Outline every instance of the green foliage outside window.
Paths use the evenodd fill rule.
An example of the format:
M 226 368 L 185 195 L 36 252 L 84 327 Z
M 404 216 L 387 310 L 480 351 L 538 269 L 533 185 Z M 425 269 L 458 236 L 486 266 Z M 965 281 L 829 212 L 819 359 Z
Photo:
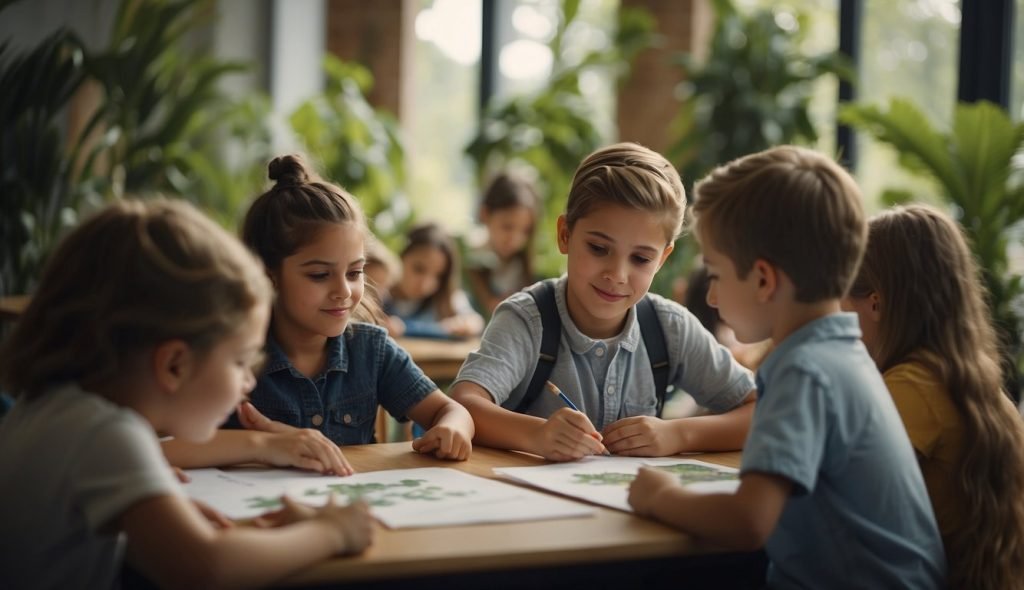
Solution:
M 90 53 L 72 33 L 62 30 L 23 55 L 11 56 L 5 45 L 0 50 L 0 84 L 5 90 L 0 105 L 3 177 L 0 216 L 3 220 L 3 249 L 0 253 L 0 295 L 29 292 L 48 253 L 64 230 L 77 222 L 79 215 L 113 198 L 163 193 L 190 198 L 229 227 L 235 227 L 241 208 L 262 183 L 262 169 L 269 154 L 269 133 L 263 123 L 268 109 L 265 100 L 230 101 L 216 86 L 223 77 L 246 70 L 245 64 L 210 59 L 205 48 L 186 49 L 185 35 L 210 24 L 214 17 L 214 0 L 122 0 L 117 13 L 107 48 Z M 85 81 L 100 88 L 100 99 L 80 133 L 68 138 L 63 128 L 69 102 Z M 230 159 L 223 146 L 234 143 L 243 153 Z
M 316 168 L 324 177 L 342 186 L 359 200 L 376 235 L 393 249 L 399 247 L 406 230 L 412 221 L 412 211 L 405 193 L 404 149 L 399 136 L 397 121 L 389 114 L 375 109 L 366 98 L 373 85 L 372 75 L 366 67 L 327 55 L 325 59 L 326 86 L 323 93 L 304 102 L 292 113 L 289 120 L 293 130 L 303 143 L 308 154 L 315 160 Z
M 887 190 L 882 197 L 887 205 L 916 200 L 933 202 L 936 195 L 953 208 L 953 214 L 964 227 L 982 271 L 985 284 L 989 292 L 992 317 L 1005 345 L 1004 368 L 1008 392 L 1018 398 L 1021 370 L 1024 365 L 1024 348 L 1021 341 L 1022 317 L 1021 296 L 1024 291 L 1020 276 L 1011 271 L 1007 254 L 1009 241 L 1017 239 L 1024 216 L 1024 165 L 1018 156 L 1024 149 L 1024 123 L 1016 123 L 998 107 L 990 103 L 957 104 L 951 128 L 938 130 L 916 105 L 907 100 L 898 98 L 891 101 L 887 110 L 871 105 L 852 105 L 844 107 L 839 114 L 842 121 L 866 132 L 878 141 L 891 145 L 899 155 L 899 164 L 910 172 L 931 181 L 930 192 L 922 194 L 896 188 Z
M 556 219 L 564 210 L 573 172 L 585 156 L 599 147 L 603 139 L 594 123 L 593 109 L 581 91 L 579 83 L 581 74 L 591 68 L 602 68 L 616 76 L 624 74 L 635 55 L 651 43 L 654 24 L 649 12 L 621 9 L 615 39 L 607 48 L 590 52 L 577 63 L 567 64 L 564 59 L 563 40 L 567 29 L 578 15 L 579 0 L 565 0 L 561 6 L 559 22 L 550 46 L 554 60 L 551 78 L 546 86 L 532 96 L 519 96 L 503 102 L 488 105 L 479 132 L 465 149 L 476 167 L 479 179 L 483 179 L 493 172 L 518 163 L 527 165 L 537 171 L 538 188 L 543 200 L 541 218 L 537 231 L 539 236 L 553 236 Z M 536 269 L 542 276 L 553 276 L 559 273 L 564 262 L 553 239 L 537 239 Z
M 686 76 L 681 88 L 682 101 L 678 117 L 673 123 L 673 134 L 678 138 L 668 151 L 668 157 L 677 165 L 690 197 L 692 185 L 719 164 L 781 144 L 813 145 L 818 139 L 818 132 L 812 122 L 810 105 L 816 81 L 830 73 L 852 81 L 853 71 L 847 60 L 837 51 L 808 56 L 801 48 L 807 28 L 807 16 L 801 13 L 795 13 L 795 28 L 784 28 L 771 9 L 757 9 L 749 13 L 740 12 L 731 0 L 712 0 L 717 18 L 707 57 L 702 61 L 689 54 L 680 54 L 678 62 Z M 671 281 L 689 272 L 697 248 L 690 238 L 677 242 L 677 250 L 656 277 L 652 290 L 666 294 L 671 292 Z

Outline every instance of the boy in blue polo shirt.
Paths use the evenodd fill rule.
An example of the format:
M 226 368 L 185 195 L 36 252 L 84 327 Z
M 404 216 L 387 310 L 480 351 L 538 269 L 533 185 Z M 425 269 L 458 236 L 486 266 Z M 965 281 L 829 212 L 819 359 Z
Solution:
M 743 343 L 772 338 L 777 344 L 757 372 L 758 402 L 743 454 L 740 486 L 734 494 L 698 494 L 686 491 L 669 474 L 644 468 L 631 487 L 629 500 L 636 511 L 722 545 L 744 549 L 764 547 L 771 561 L 767 583 L 774 588 L 942 588 L 946 570 L 941 540 L 913 450 L 886 387 L 862 343 L 856 315 L 840 312 L 840 301 L 855 274 L 866 243 L 866 224 L 858 189 L 852 178 L 833 161 L 806 149 L 784 146 L 753 154 L 716 169 L 695 187 L 696 232 L 711 279 L 708 300 Z

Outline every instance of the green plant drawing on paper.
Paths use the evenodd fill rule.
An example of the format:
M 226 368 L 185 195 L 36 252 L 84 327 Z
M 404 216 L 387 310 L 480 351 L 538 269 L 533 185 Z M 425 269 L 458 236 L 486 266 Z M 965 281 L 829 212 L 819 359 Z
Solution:
M 245 500 L 247 508 L 253 509 L 272 510 L 279 509 L 283 507 L 280 497 L 254 496 Z
M 624 486 L 629 484 L 636 478 L 635 474 L 608 472 L 596 473 L 592 474 L 582 473 L 573 474 L 573 483 L 591 485 L 609 485 Z
M 400 503 L 422 501 L 433 502 L 455 497 L 464 497 L 476 493 L 471 491 L 449 491 L 438 485 L 430 485 L 424 486 L 427 480 L 417 479 L 405 479 L 398 482 L 388 484 L 378 483 L 350 484 L 329 484 L 320 489 L 310 488 L 302 495 L 307 496 L 326 496 L 332 492 L 345 498 L 347 503 L 362 499 L 371 506 L 392 506 Z
M 712 468 L 700 465 L 688 464 L 677 464 L 657 467 L 657 469 L 671 473 L 677 476 L 680 482 L 685 485 L 698 482 L 717 481 L 734 480 L 738 478 L 736 473 L 722 471 Z
M 671 473 L 677 476 L 680 482 L 684 485 L 700 482 L 711 481 L 733 480 L 737 478 L 736 473 L 725 472 L 709 467 L 691 464 L 675 464 L 677 465 L 659 466 L 654 468 Z M 579 473 L 573 474 L 573 483 L 588 485 L 602 485 L 625 486 L 630 484 L 635 478 L 635 474 L 612 472 L 604 472 L 602 473 Z

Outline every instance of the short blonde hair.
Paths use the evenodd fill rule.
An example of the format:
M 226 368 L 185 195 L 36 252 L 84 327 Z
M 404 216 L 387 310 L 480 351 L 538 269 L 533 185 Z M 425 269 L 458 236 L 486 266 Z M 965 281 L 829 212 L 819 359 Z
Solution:
M 124 370 L 127 357 L 170 339 L 182 339 L 201 353 L 239 328 L 257 305 L 269 305 L 273 291 L 259 261 L 236 239 L 185 201 L 159 199 L 147 201 L 126 200 L 113 203 L 81 224 L 64 239 L 50 259 L 31 302 L 0 351 L 0 380 L 11 392 L 28 397 L 38 396 L 51 386 L 65 382 L 104 380 Z
M 795 285 L 797 301 L 808 303 L 844 296 L 856 273 L 866 244 L 867 227 L 859 189 L 852 177 L 834 161 L 809 149 L 792 146 L 780 146 L 740 158 L 717 168 L 695 185 L 694 215 L 701 239 L 706 240 L 731 259 L 740 278 L 745 278 L 756 260 L 764 259 L 781 268 Z
M 571 230 L 577 221 L 589 213 L 599 204 L 614 204 L 630 208 L 648 211 L 662 217 L 667 241 L 671 244 L 681 233 L 686 202 L 685 191 L 677 171 L 662 155 L 638 144 L 629 142 L 610 145 L 593 152 L 580 164 L 575 173 L 569 193 L 566 212 L 566 223 Z

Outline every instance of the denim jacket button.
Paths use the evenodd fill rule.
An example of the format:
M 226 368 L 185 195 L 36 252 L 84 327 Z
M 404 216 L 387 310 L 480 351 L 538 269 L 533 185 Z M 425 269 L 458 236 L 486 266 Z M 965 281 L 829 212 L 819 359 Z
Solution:
M 314 426 L 320 426 L 323 422 L 323 418 L 321 415 L 317 414 L 317 415 L 312 416 L 311 421 Z
M 352 420 L 352 416 L 349 414 L 345 414 L 343 417 L 343 422 L 346 424 L 351 424 Z

